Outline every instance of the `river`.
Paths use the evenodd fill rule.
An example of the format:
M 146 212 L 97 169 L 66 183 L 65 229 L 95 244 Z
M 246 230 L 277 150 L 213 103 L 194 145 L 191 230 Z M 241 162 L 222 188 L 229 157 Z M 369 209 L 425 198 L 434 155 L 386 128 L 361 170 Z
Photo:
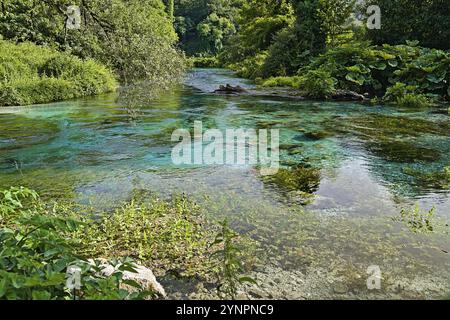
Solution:
M 224 96 L 210 93 L 220 85 L 228 83 L 250 89 L 254 86 L 246 80 L 235 77 L 230 71 L 213 69 L 195 69 L 187 75 L 185 85 L 163 96 L 134 112 L 119 104 L 115 94 L 91 98 L 28 107 L 0 108 L 0 187 L 26 183 L 45 196 L 58 197 L 70 196 L 82 203 L 90 203 L 100 207 L 113 207 L 127 198 L 134 189 L 146 189 L 166 195 L 184 192 L 199 202 L 211 220 L 229 218 L 234 229 L 258 242 L 257 253 L 261 259 L 252 276 L 260 282 L 260 288 L 248 288 L 246 297 L 287 299 L 407 299 L 441 298 L 450 293 L 450 240 L 448 222 L 450 215 L 449 178 L 445 176 L 445 167 L 450 168 L 450 119 L 447 111 L 437 108 L 422 110 L 406 110 L 344 102 L 324 102 L 278 98 L 267 98 L 244 95 Z M 283 167 L 301 167 L 305 176 L 297 188 L 280 180 L 264 177 L 252 166 L 175 166 L 171 158 L 171 133 L 178 128 L 192 129 L 195 121 L 203 121 L 204 128 L 268 128 L 280 130 L 280 159 Z M 413 208 L 417 203 L 423 213 L 435 207 L 435 227 L 431 230 L 417 230 L 405 219 L 399 220 L 400 210 Z M 374 266 L 381 271 L 381 289 L 369 290 L 366 283 Z M 167 283 L 180 292 L 175 298 L 184 297 L 182 284 Z

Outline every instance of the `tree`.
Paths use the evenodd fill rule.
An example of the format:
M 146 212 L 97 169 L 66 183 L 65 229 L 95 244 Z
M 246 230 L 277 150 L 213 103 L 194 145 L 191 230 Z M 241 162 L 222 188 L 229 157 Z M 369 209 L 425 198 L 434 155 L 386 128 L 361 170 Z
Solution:
M 355 6 L 356 0 L 320 0 L 319 2 L 318 17 L 320 18 L 323 30 L 327 33 L 327 42 L 332 46 L 338 45 L 338 37 L 345 32 L 349 25 L 349 20 L 354 10 Z
M 0 15 L 0 33 L 3 38 L 19 42 L 29 41 L 42 45 L 47 45 L 69 52 L 82 58 L 93 58 L 113 68 L 123 82 L 127 83 L 146 79 L 155 82 L 175 79 L 180 77 L 183 69 L 183 60 L 181 56 L 174 48 L 177 36 L 162 0 L 112 0 L 108 1 L 96 0 L 44 0 L 40 1 L 28 0 L 3 0 Z M 82 21 L 80 29 L 68 30 L 66 26 L 67 15 L 66 11 L 69 5 L 76 5 L 80 7 Z
M 175 3 L 175 26 L 180 39 L 182 48 L 190 55 L 216 54 L 236 31 L 236 17 L 243 0 L 177 0 Z
M 369 0 L 364 4 L 367 6 L 371 4 L 378 5 L 381 9 L 381 18 L 382 24 L 380 30 L 368 30 L 368 37 L 376 44 L 403 44 L 408 40 L 418 40 L 422 46 L 447 50 L 450 49 L 450 0 Z

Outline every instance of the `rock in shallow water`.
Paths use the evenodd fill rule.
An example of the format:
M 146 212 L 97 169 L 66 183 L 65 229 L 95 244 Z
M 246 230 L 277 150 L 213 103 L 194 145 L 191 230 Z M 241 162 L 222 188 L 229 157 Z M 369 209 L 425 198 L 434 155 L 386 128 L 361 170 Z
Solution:
M 128 271 L 123 271 L 123 280 L 131 280 L 135 281 L 142 286 L 144 290 L 152 291 L 161 297 L 166 298 L 167 294 L 162 286 L 157 280 L 152 271 L 146 267 L 135 264 L 134 267 L 136 273 Z M 100 262 L 101 274 L 107 277 L 111 276 L 111 275 L 118 270 L 104 259 L 100 259 L 94 260 L 90 259 L 89 263 L 96 266 L 96 262 Z M 132 292 L 136 290 L 136 289 L 128 285 L 122 284 L 121 287 L 122 288 Z

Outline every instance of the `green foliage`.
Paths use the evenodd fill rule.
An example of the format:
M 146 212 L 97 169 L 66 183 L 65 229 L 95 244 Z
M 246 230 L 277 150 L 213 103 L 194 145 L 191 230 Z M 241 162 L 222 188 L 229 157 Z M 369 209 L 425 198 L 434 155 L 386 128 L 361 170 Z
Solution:
M 236 18 L 238 9 L 244 0 L 179 0 L 175 2 L 175 27 L 180 39 L 182 48 L 190 55 L 216 54 L 236 31 Z
M 298 76 L 294 76 L 292 77 L 272 77 L 267 79 L 263 81 L 261 85 L 264 87 L 285 87 L 300 88 L 303 78 L 302 78 Z
M 242 252 L 241 248 L 235 243 L 238 236 L 230 227 L 228 220 L 224 220 L 221 224 L 221 231 L 216 236 L 215 240 L 212 245 L 215 246 L 219 246 L 221 247 L 212 253 L 212 257 L 218 257 L 221 263 L 219 267 L 218 280 L 219 285 L 218 287 L 218 291 L 224 298 L 235 299 L 237 294 L 238 285 L 246 282 L 256 284 L 256 282 L 253 278 L 246 276 L 241 276 L 243 269 L 243 265 L 241 260 Z
M 415 40 L 420 41 L 420 44 L 426 47 L 442 49 L 446 50 L 450 49 L 450 18 L 450 4 L 448 0 L 430 0 L 426 1 L 420 0 L 369 0 L 366 5 L 375 4 L 381 7 L 382 19 L 382 28 L 379 30 L 368 30 L 368 38 L 378 45 L 387 44 L 395 45 L 405 43 L 406 40 Z
M 317 70 L 308 70 L 305 75 L 301 76 L 283 77 L 272 77 L 263 81 L 262 84 L 263 87 L 290 87 L 301 90 L 302 94 L 310 98 L 317 99 L 325 99 L 330 97 L 335 91 L 336 78 L 335 80 L 328 71 L 319 69 Z
M 101 269 L 98 262 L 90 263 L 78 254 L 79 241 L 69 236 L 81 228 L 83 224 L 78 220 L 71 217 L 64 217 L 56 215 L 43 204 L 34 191 L 22 187 L 5 190 L 0 193 L 0 299 L 31 299 L 35 300 L 64 299 L 114 299 L 137 298 L 141 299 L 151 294 L 143 291 L 137 284 L 133 284 L 137 291 L 133 293 L 121 288 L 122 283 L 131 284 L 122 280 L 123 271 L 133 271 L 132 260 L 127 260 L 111 262 L 116 270 L 110 277 L 101 276 Z M 80 267 L 80 274 L 81 286 L 79 290 L 71 290 L 66 287 L 66 273 L 68 267 Z
M 189 201 L 183 195 L 166 201 L 151 196 L 147 201 L 137 198 L 117 209 L 111 214 L 107 213 L 101 214 L 94 220 L 84 221 L 90 226 L 76 236 L 82 239 L 83 251 L 90 256 L 101 257 L 131 257 L 139 260 L 158 272 L 173 270 L 182 270 L 182 276 L 189 276 L 205 274 L 210 266 L 207 262 L 208 243 L 212 242 L 212 236 L 204 227 L 205 221 L 199 212 L 199 208 L 196 204 Z
M 384 97 L 383 100 L 387 102 L 391 102 L 395 104 L 400 107 L 411 108 L 417 108 L 428 107 L 432 105 L 429 99 L 425 95 L 421 94 L 416 94 L 417 87 L 413 86 L 408 86 L 402 83 L 397 83 L 393 86 L 388 88 Z
M 203 38 L 210 43 L 212 48 L 211 52 L 216 52 L 222 49 L 225 39 L 229 37 L 236 32 L 235 26 L 229 19 L 224 17 L 219 17 L 216 13 L 212 13 L 197 26 L 197 30 L 200 37 Z
M 320 3 L 318 11 L 318 16 L 320 20 L 322 25 L 322 30 L 326 31 L 327 37 L 327 43 L 333 46 L 337 45 L 339 40 L 339 36 L 343 34 L 349 29 L 350 25 L 350 17 L 354 10 L 355 6 L 356 0 L 320 0 Z
M 218 68 L 221 66 L 219 60 L 215 57 L 195 57 L 191 58 L 191 60 L 193 63 L 194 67 L 201 68 Z
M 60 53 L 51 49 L 27 43 L 17 45 L 4 41 L 0 41 L 0 105 L 6 106 L 13 105 L 22 105 L 49 102 L 99 94 L 115 90 L 116 86 L 115 78 L 107 68 L 91 60 L 84 61 L 65 53 Z
M 407 94 L 402 97 L 398 98 L 395 102 L 396 105 L 400 107 L 409 108 L 422 108 L 431 106 L 432 104 L 426 96 L 421 94 Z
M 238 22 L 240 27 L 236 35 L 231 38 L 228 44 L 220 54 L 220 58 L 223 64 L 229 64 L 231 68 L 238 70 L 244 75 L 250 75 L 253 79 L 260 76 L 265 77 L 269 75 L 264 69 L 266 69 L 265 64 L 268 55 L 267 51 L 274 42 L 274 38 L 280 32 L 286 28 L 293 25 L 294 21 L 293 9 L 287 1 L 251 0 L 247 0 L 244 4 L 239 13 Z M 285 75 L 283 74 L 269 74 L 272 75 Z M 251 63 L 256 61 L 258 63 Z
M 253 56 L 248 57 L 236 64 L 230 64 L 229 67 L 237 71 L 237 74 L 242 77 L 253 79 L 259 78 L 263 77 L 262 68 L 267 57 L 267 52 L 263 51 Z
M 422 212 L 418 203 L 414 208 L 406 209 L 402 209 L 399 217 L 394 218 L 394 221 L 398 221 L 404 223 L 412 232 L 417 233 L 426 233 L 434 231 L 434 223 L 435 207 L 431 208 L 428 212 Z
M 384 95 L 389 88 L 394 85 L 391 90 L 396 91 L 395 83 L 403 83 L 408 88 L 415 87 L 414 92 L 409 93 L 442 95 L 443 97 L 448 89 L 450 73 L 449 54 L 443 51 L 418 47 L 414 43 L 410 42 L 406 45 L 389 46 L 385 45 L 381 47 L 371 46 L 364 42 L 352 42 L 331 49 L 317 58 L 308 66 L 300 69 L 299 73 L 311 70 L 324 69 L 329 71 L 332 77 L 338 80 L 337 88 L 348 89 L 363 93 L 368 92 L 374 94 Z
M 273 76 L 285 76 L 294 75 L 300 67 L 308 64 L 311 58 L 316 56 L 324 51 L 328 42 L 334 45 L 338 43 L 338 37 L 347 30 L 344 24 L 349 18 L 354 4 L 354 0 L 336 0 L 332 1 L 312 0 L 284 1 L 254 1 L 248 0 L 239 13 L 239 31 L 230 41 L 229 45 L 221 55 L 222 60 L 231 64 L 235 69 L 240 70 L 239 66 L 246 63 L 249 58 L 260 52 L 267 52 L 265 61 L 261 65 L 261 69 L 251 74 L 259 74 L 265 78 Z
M 318 99 L 330 98 L 330 97 L 335 91 L 335 87 L 336 79 L 332 78 L 331 73 L 325 70 L 311 70 L 306 73 L 302 78 L 301 83 L 301 87 L 307 97 Z
M 70 53 L 83 59 L 92 58 L 108 66 L 117 73 L 121 81 L 127 83 L 136 82 L 142 80 L 152 81 L 154 86 L 161 82 L 163 86 L 180 79 L 184 68 L 183 56 L 174 47 L 177 37 L 170 18 L 162 1 L 158 0 L 113 0 L 109 1 L 95 0 L 86 1 L 82 0 L 69 1 L 63 0 L 42 1 L 24 0 L 11 0 L 2 2 L 2 9 L 0 13 L 0 34 L 6 39 L 19 42 L 28 41 L 41 45 L 47 45 Z M 81 12 L 81 29 L 66 29 L 66 9 L 68 5 L 79 5 Z

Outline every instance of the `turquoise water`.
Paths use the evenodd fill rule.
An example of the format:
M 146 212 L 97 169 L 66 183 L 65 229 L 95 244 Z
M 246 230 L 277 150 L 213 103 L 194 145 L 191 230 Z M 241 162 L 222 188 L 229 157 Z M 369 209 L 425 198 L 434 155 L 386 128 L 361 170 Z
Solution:
M 450 293 L 450 245 L 447 222 L 450 216 L 449 178 L 445 174 L 446 167 L 450 167 L 450 119 L 445 110 L 399 110 L 384 106 L 373 106 L 350 103 L 318 102 L 250 96 L 223 96 L 210 93 L 220 85 L 228 83 L 252 89 L 252 84 L 224 70 L 196 69 L 187 76 L 184 86 L 133 112 L 118 103 L 115 95 L 28 107 L 0 108 L 0 187 L 26 183 L 43 194 L 54 197 L 70 196 L 83 203 L 92 203 L 104 207 L 113 207 L 128 197 L 134 188 L 147 189 L 166 195 L 185 192 L 204 204 L 205 211 L 214 219 L 229 217 L 236 230 L 258 241 L 261 254 L 261 264 L 254 273 L 263 284 L 257 296 L 279 298 L 437 298 Z M 281 163 L 286 168 L 301 166 L 318 173 L 306 202 L 300 190 L 287 189 L 275 181 L 262 177 L 253 166 L 174 166 L 171 160 L 171 133 L 178 128 L 192 129 L 195 120 L 202 120 L 204 128 L 275 128 L 280 130 Z M 418 203 L 424 212 L 435 206 L 437 230 L 431 233 L 415 233 L 403 223 L 392 220 L 404 208 L 409 208 Z M 366 268 L 377 264 L 383 272 L 383 286 L 381 290 L 369 291 L 366 287 Z

